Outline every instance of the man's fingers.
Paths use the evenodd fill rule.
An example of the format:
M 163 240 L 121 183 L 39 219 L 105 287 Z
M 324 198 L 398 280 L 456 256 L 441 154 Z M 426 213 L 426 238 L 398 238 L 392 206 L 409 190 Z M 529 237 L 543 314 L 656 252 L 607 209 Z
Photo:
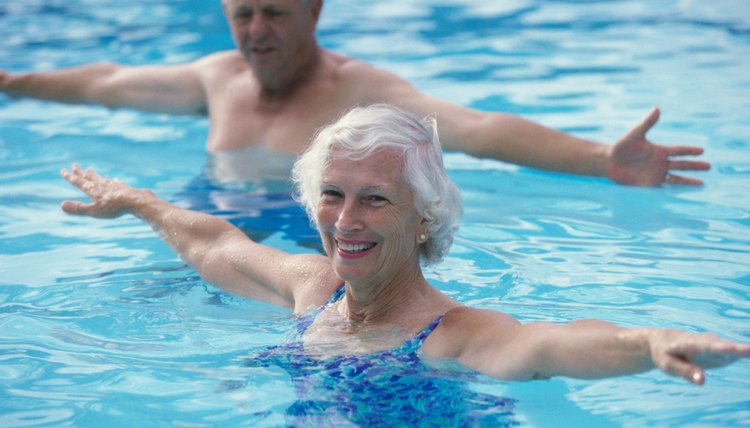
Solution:
M 702 147 L 690 146 L 664 146 L 668 156 L 695 156 L 700 155 L 704 153 L 704 149 Z
M 641 136 L 645 136 L 648 131 L 656 124 L 660 116 L 660 112 L 658 108 L 654 107 L 644 119 L 641 123 L 636 126 L 631 132 Z
M 699 179 L 677 175 L 672 174 L 668 173 L 665 177 L 664 181 L 669 184 L 699 186 L 703 185 L 703 181 Z
M 673 170 L 680 170 L 684 171 L 693 170 L 698 170 L 702 171 L 710 169 L 710 163 L 701 161 L 668 161 L 668 169 Z

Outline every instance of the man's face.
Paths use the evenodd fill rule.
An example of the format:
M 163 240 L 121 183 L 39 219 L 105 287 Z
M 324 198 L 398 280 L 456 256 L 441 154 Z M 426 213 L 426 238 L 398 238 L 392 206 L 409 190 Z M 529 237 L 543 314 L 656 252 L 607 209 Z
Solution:
M 227 0 L 223 5 L 236 45 L 257 76 L 262 80 L 268 77 L 283 76 L 296 73 L 301 66 L 309 61 L 311 51 L 317 49 L 314 34 L 321 3 L 316 0 L 305 2 L 301 0 Z

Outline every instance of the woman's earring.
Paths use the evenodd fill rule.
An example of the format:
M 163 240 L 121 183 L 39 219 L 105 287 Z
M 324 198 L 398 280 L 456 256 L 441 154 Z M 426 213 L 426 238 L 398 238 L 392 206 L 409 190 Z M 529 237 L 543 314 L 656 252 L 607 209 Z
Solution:
M 422 243 L 426 241 L 427 240 L 427 236 L 425 234 L 421 234 L 420 233 L 419 238 L 420 243 Z

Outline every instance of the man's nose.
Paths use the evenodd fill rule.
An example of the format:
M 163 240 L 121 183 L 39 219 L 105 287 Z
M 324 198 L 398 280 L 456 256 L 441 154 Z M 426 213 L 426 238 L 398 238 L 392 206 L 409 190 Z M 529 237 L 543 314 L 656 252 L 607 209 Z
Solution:
M 249 26 L 249 31 L 252 36 L 261 36 L 265 35 L 268 31 L 268 24 L 265 18 L 262 13 L 256 13 L 250 21 Z

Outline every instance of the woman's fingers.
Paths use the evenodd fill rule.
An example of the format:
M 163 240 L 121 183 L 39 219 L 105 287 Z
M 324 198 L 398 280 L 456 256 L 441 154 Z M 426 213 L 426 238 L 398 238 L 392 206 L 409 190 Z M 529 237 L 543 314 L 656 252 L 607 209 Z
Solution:
M 672 355 L 667 355 L 659 366 L 663 371 L 671 375 L 684 378 L 688 381 L 697 385 L 702 385 L 705 381 L 705 374 L 702 368 L 693 364 L 682 358 Z
M 70 170 L 62 169 L 61 174 L 63 178 L 82 191 L 92 199 L 90 203 L 66 200 L 61 205 L 61 209 L 68 214 L 79 215 L 86 215 L 99 218 L 111 218 L 120 216 L 126 212 L 126 194 L 127 187 L 117 180 L 110 180 L 101 176 L 92 169 L 83 169 L 77 164 L 73 164 Z
M 652 358 L 656 366 L 665 372 L 675 376 L 682 377 L 697 385 L 702 385 L 705 381 L 705 369 L 717 368 L 726 366 L 741 358 L 750 358 L 750 345 L 738 343 L 723 339 L 711 334 L 693 334 L 681 332 L 668 331 L 658 342 L 656 348 L 652 348 Z
M 85 204 L 78 201 L 73 201 L 67 200 L 62 202 L 61 207 L 62 211 L 68 214 L 75 215 L 89 215 L 89 204 Z

